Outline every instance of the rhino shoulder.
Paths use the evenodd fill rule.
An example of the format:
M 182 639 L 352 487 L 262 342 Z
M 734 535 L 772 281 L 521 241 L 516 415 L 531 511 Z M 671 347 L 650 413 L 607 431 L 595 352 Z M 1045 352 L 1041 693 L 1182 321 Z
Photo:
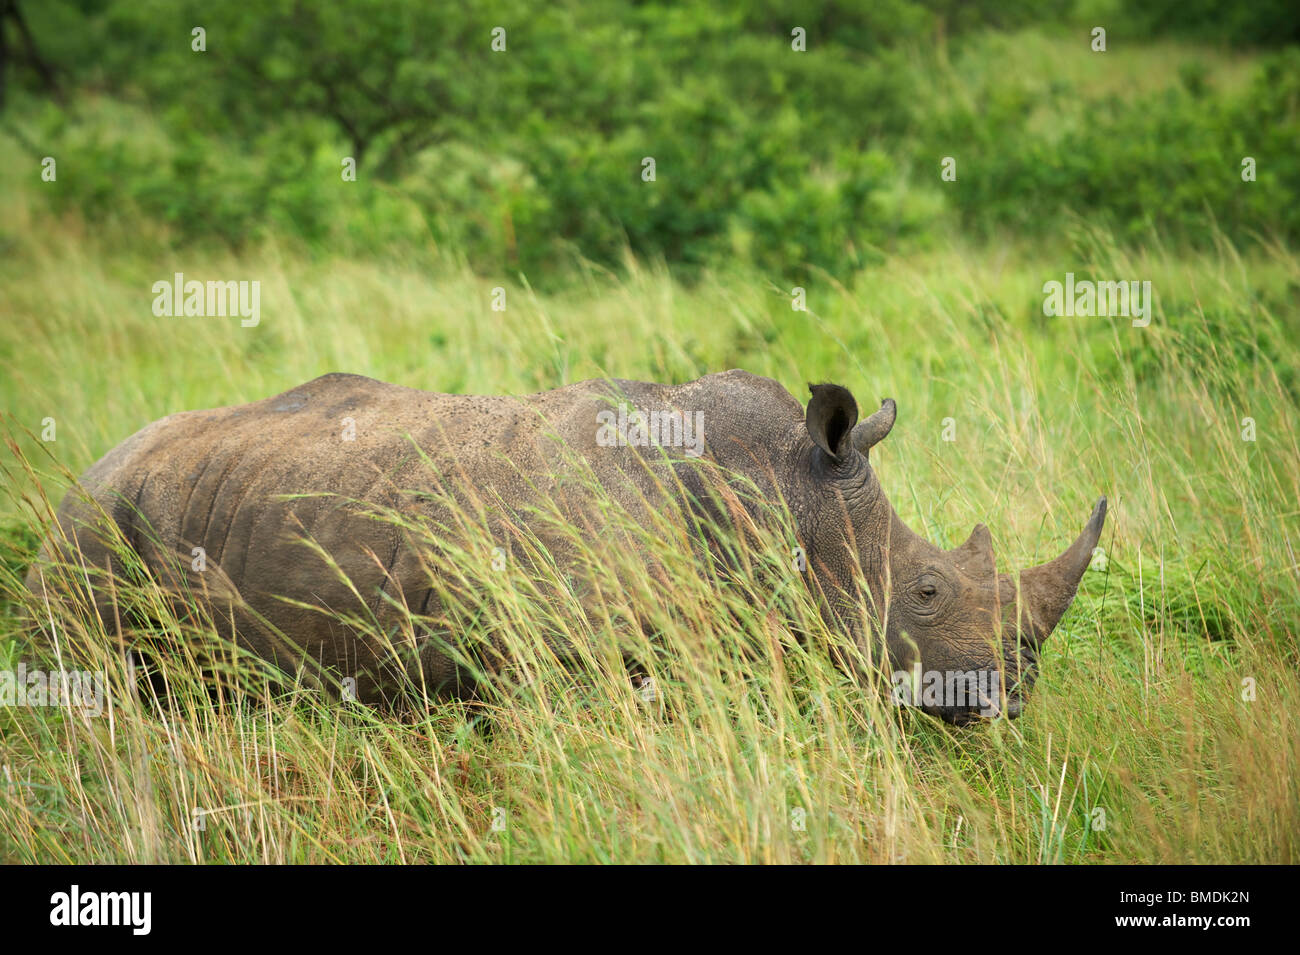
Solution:
M 748 406 L 756 402 L 774 411 L 793 412 L 802 418 L 803 409 L 798 400 L 782 385 L 776 380 L 741 369 L 733 369 L 706 375 L 681 387 L 693 387 L 720 400 L 741 402 Z
M 317 377 L 280 393 L 253 403 L 249 407 L 261 412 L 285 413 L 318 408 L 324 402 L 335 403 L 352 399 L 369 399 L 383 392 L 409 390 L 368 377 L 350 373 L 332 372 Z

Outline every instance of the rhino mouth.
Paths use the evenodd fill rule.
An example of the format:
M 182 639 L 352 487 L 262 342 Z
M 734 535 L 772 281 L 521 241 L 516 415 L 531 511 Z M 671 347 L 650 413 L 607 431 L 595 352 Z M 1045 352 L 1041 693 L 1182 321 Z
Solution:
M 999 689 L 993 693 L 977 692 L 975 700 L 968 698 L 956 704 L 942 705 L 921 705 L 921 711 L 950 725 L 967 726 L 984 722 L 991 722 L 1000 718 L 1017 719 L 1022 713 L 1024 706 L 1023 686 L 1018 683 L 1003 692 Z
M 952 726 L 964 727 L 986 722 L 990 722 L 1002 716 L 1009 718 L 1016 718 L 1019 714 L 1019 707 L 1008 706 L 1005 710 L 991 708 L 961 707 L 922 708 L 922 712 Z
M 928 715 L 951 725 L 962 726 L 1004 718 L 1014 719 L 1019 717 L 1023 709 L 1025 696 L 1033 682 L 1033 670 L 1025 654 L 1016 659 L 1008 659 L 1006 670 L 996 668 L 940 671 L 921 671 L 918 666 L 911 671 L 894 671 L 895 688 L 894 699 L 897 704 L 913 707 Z
M 1014 696 L 1004 700 L 1000 704 L 990 701 L 984 706 L 923 707 L 922 711 L 941 720 L 950 725 L 963 727 L 985 722 L 991 722 L 999 718 L 1016 719 L 1021 715 L 1023 704 L 1019 697 Z

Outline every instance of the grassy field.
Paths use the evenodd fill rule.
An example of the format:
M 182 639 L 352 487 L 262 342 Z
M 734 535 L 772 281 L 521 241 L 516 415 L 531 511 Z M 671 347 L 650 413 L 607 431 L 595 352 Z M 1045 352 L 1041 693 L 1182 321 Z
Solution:
M 18 636 L 22 574 L 65 481 L 148 421 L 174 411 L 257 400 L 329 371 L 350 371 L 436 392 L 522 393 L 602 375 L 678 382 L 733 366 L 776 378 L 802 400 L 808 380 L 843 382 L 868 406 L 887 395 L 899 401 L 899 422 L 874 459 L 881 481 L 902 518 L 943 547 L 958 544 L 977 520 L 991 526 L 1002 571 L 1046 559 L 1074 537 L 1100 493 L 1111 499 L 1104 548 L 1043 657 L 1041 678 L 1023 719 L 957 730 L 891 705 L 836 672 L 814 640 L 806 650 L 789 639 L 789 622 L 819 630 L 806 596 L 758 572 L 727 584 L 700 577 L 669 528 L 648 529 L 671 573 L 674 608 L 661 608 L 660 698 L 648 704 L 598 651 L 580 674 L 561 673 L 536 647 L 548 629 L 605 642 L 630 608 L 661 605 L 651 583 L 587 545 L 618 581 L 603 621 L 539 606 L 522 586 L 498 585 L 487 600 L 520 650 L 526 681 L 482 707 L 436 703 L 399 719 L 295 691 L 264 702 L 208 697 L 182 654 L 167 670 L 171 693 L 149 700 L 111 652 L 101 658 L 114 690 L 110 712 L 98 720 L 54 708 L 0 707 L 0 860 L 12 862 L 629 862 L 1300 862 L 1300 741 L 1298 507 L 1300 496 L 1300 258 L 1263 242 L 1244 256 L 1223 241 L 1212 252 L 1120 251 L 1105 232 L 1062 221 L 1059 247 L 948 245 L 885 261 L 845 285 L 827 278 L 808 287 L 809 311 L 792 310 L 788 290 L 741 266 L 683 285 L 652 265 L 630 261 L 620 277 L 592 268 L 565 292 L 539 296 L 511 275 L 495 279 L 423 260 L 326 259 L 270 243 L 243 254 L 156 254 L 141 237 L 64 220 L 51 230 L 18 192 L 4 200 L 9 242 L 0 263 L 4 497 L 0 502 L 0 670 L 30 659 Z M 1065 275 L 1150 279 L 1158 302 L 1149 328 L 1120 319 L 1043 317 L 1041 285 Z M 150 285 L 173 272 L 262 282 L 261 324 L 243 329 L 236 318 L 154 318 Z M 66 642 L 107 647 L 102 626 L 85 615 L 55 620 Z M 492 287 L 506 288 L 506 312 L 490 309 Z M 44 418 L 55 419 L 55 441 L 40 441 Z

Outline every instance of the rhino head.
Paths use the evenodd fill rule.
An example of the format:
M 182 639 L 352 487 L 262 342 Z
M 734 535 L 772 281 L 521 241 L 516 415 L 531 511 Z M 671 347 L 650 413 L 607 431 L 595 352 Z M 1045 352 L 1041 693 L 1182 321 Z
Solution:
M 808 439 L 799 450 L 803 506 L 795 515 L 808 552 L 808 567 L 834 613 L 865 649 L 870 637 L 877 652 L 867 657 L 889 666 L 900 702 L 912 703 L 950 723 L 960 725 L 998 714 L 1017 718 L 1035 679 L 1039 650 L 1069 606 L 1099 538 L 1106 513 L 1106 499 L 1101 497 L 1081 534 L 1058 558 L 1015 575 L 998 574 L 989 529 L 978 523 L 964 543 L 948 551 L 935 546 L 908 528 L 892 509 L 869 462 L 869 450 L 889 433 L 895 420 L 896 404 L 887 398 L 878 412 L 860 422 L 853 394 L 837 384 L 814 385 L 804 421 Z M 855 610 L 863 596 L 869 601 L 868 627 Z

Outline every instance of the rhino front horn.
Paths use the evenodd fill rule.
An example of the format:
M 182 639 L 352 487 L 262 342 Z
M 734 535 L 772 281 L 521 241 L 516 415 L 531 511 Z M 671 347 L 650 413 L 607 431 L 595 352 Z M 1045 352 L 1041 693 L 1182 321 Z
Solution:
M 1093 552 L 1098 543 L 1107 511 L 1107 500 L 1103 496 L 1097 503 L 1086 526 L 1067 550 L 1054 560 L 1022 571 L 1019 583 L 1020 631 L 1031 645 L 1038 646 L 1050 635 L 1074 598 L 1080 581 L 1091 560 Z M 1003 606 L 1014 606 L 1017 601 L 1016 584 L 1011 576 L 1004 574 L 999 577 L 999 599 Z

